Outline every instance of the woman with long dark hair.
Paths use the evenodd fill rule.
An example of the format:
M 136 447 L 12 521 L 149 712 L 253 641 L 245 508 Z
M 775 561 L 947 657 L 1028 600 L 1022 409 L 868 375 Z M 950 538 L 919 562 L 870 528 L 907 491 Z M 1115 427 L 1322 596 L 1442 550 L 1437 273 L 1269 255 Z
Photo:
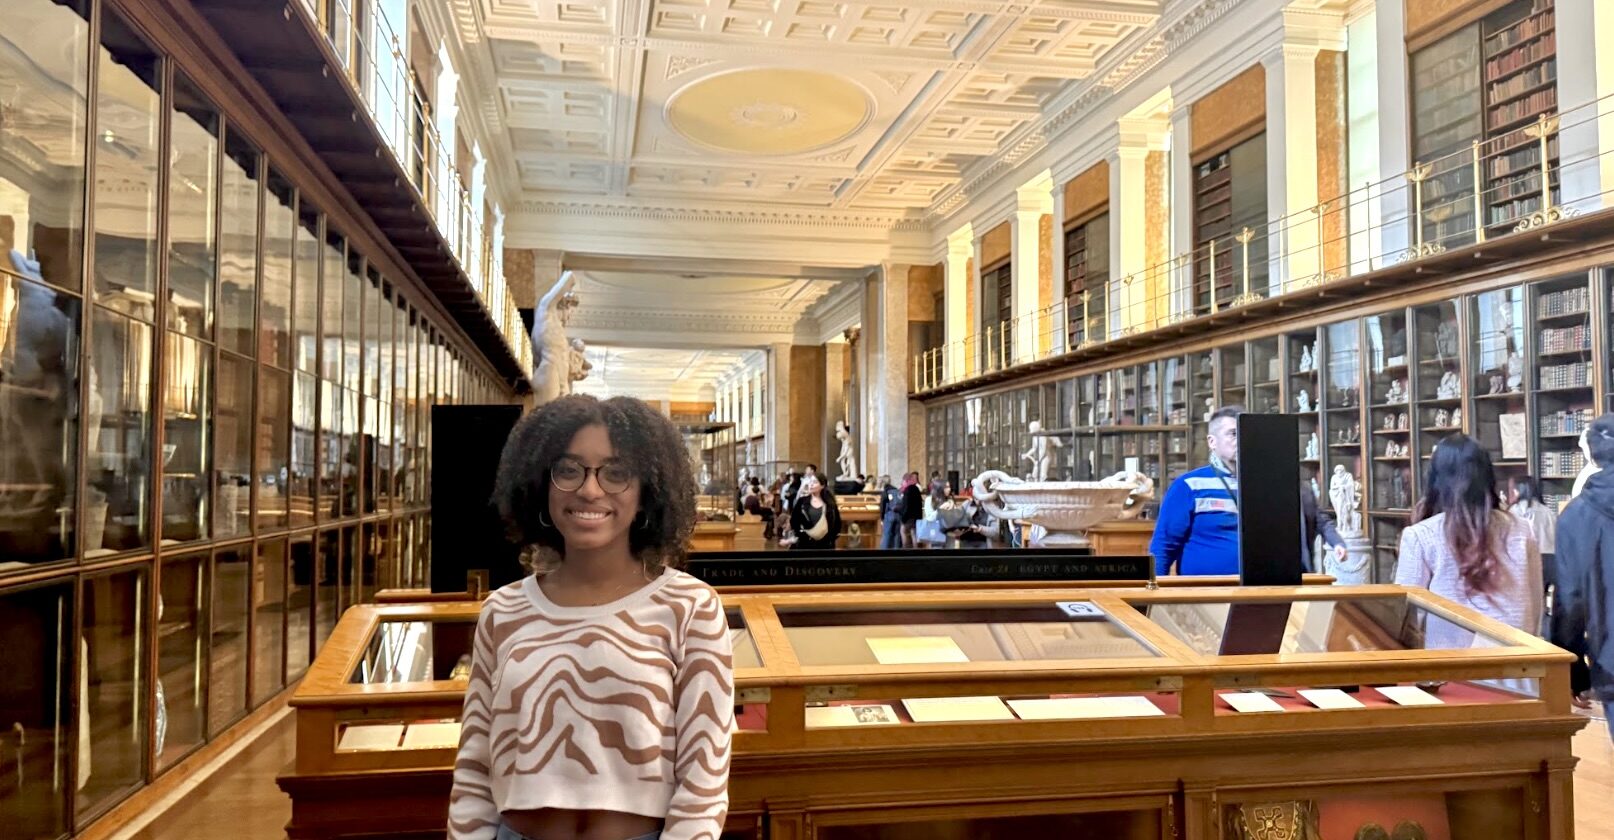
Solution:
M 1439 441 L 1431 455 L 1423 494 L 1414 511 L 1414 523 L 1402 532 L 1395 583 L 1418 586 L 1517 628 L 1533 633 L 1540 632 L 1543 601 L 1541 558 L 1530 525 L 1501 510 L 1490 456 L 1474 439 L 1458 433 Z M 1430 629 L 1427 647 L 1466 647 L 1472 640 L 1454 624 Z
M 796 549 L 834 549 L 841 529 L 841 518 L 833 490 L 814 474 L 808 474 L 802 481 L 800 494 L 792 510 L 791 524 L 794 540 L 790 547 Z

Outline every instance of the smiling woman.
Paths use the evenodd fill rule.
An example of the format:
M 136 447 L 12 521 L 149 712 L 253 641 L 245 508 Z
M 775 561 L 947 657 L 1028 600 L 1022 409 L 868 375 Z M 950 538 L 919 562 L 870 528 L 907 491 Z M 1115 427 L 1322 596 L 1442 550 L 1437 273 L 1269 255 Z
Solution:
M 513 431 L 502 455 L 494 500 L 536 573 L 497 591 L 485 603 L 477 629 L 449 815 L 449 837 L 483 840 L 623 840 L 717 838 L 724 823 L 733 707 L 732 656 L 725 614 L 713 589 L 670 566 L 681 561 L 695 521 L 692 480 L 678 432 L 668 419 L 638 400 L 620 397 L 605 401 L 581 395 L 556 399 L 528 417 Z

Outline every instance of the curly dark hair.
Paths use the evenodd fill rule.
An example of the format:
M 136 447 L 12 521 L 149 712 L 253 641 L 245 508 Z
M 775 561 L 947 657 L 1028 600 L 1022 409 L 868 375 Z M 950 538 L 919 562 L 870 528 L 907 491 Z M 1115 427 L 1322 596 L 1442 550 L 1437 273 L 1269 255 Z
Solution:
M 658 574 L 663 566 L 681 564 L 695 523 L 694 481 L 680 432 L 669 419 L 637 398 L 617 397 L 602 401 L 587 395 L 571 395 L 549 402 L 523 419 L 512 432 L 502 453 L 492 501 L 508 526 L 510 538 L 524 547 L 523 559 L 538 572 L 547 572 L 560 561 L 565 548 L 561 532 L 539 515 L 548 512 L 551 464 L 564 454 L 575 434 L 587 425 L 605 426 L 617 458 L 632 469 L 640 479 L 640 514 L 630 531 L 630 549 L 650 574 Z

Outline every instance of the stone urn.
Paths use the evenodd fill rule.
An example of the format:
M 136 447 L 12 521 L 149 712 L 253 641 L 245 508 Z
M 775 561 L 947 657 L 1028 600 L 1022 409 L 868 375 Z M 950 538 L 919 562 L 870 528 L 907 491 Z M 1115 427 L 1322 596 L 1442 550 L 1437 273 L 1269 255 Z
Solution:
M 1142 473 L 1121 472 L 1098 481 L 1027 481 L 993 469 L 983 473 L 972 481 L 973 497 L 994 517 L 1039 525 L 1045 533 L 1031 542 L 1036 547 L 1086 547 L 1089 543 L 1084 531 L 1106 521 L 1132 519 L 1140 514 L 1143 502 L 1153 497 L 1153 481 Z

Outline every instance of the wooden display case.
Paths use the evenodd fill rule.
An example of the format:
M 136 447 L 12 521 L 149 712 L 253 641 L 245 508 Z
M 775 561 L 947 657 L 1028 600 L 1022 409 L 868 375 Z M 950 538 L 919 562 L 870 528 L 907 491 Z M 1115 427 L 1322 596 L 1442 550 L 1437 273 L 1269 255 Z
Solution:
M 1318 825 L 1413 819 L 1452 837 L 1535 838 L 1569 836 L 1572 822 L 1572 737 L 1586 722 L 1569 711 L 1569 653 L 1422 591 L 1388 586 L 1330 587 L 827 592 L 799 590 L 724 596 L 735 650 L 736 718 L 727 837 L 858 838 L 1056 836 L 1243 838 L 1256 820 L 1292 820 Z M 442 837 L 455 750 L 452 744 L 464 686 L 453 674 L 463 663 L 480 605 L 464 602 L 350 609 L 292 701 L 298 726 L 296 763 L 279 781 L 293 800 L 292 840 L 382 833 L 392 837 Z M 1252 702 L 1267 712 L 1237 711 Z

